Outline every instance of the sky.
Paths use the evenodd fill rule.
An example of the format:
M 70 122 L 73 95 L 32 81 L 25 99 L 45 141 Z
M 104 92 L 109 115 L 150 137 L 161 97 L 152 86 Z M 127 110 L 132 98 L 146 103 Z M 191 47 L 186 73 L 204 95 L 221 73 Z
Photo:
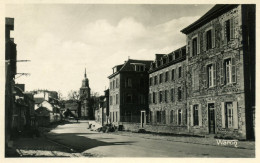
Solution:
M 65 98 L 70 90 L 79 90 L 84 76 L 85 67 L 91 90 L 103 95 L 105 90 L 109 85 L 109 79 L 107 78 L 112 72 L 112 68 L 116 65 L 124 63 L 127 59 L 154 60 L 156 53 L 167 54 L 185 45 L 186 43 L 186 36 L 179 31 L 194 22 L 209 10 L 214 5 L 195 5 L 157 4 L 153 5 L 149 4 L 143 5 L 137 4 L 62 4 L 8 4 L 5 8 L 6 17 L 12 17 L 15 19 L 14 24 L 14 30 L 11 34 L 17 46 L 17 58 L 20 60 L 30 60 L 30 62 L 17 62 L 17 73 L 30 73 L 30 76 L 21 76 L 15 80 L 18 83 L 24 83 L 26 91 L 38 89 L 46 89 L 61 92 Z

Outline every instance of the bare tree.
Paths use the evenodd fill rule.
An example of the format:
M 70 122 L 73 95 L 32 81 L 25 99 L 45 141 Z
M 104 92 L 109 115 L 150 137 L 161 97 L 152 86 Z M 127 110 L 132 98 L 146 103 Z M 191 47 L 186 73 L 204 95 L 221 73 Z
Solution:
M 68 98 L 69 100 L 73 100 L 78 101 L 80 99 L 80 95 L 79 91 L 71 90 L 68 94 Z

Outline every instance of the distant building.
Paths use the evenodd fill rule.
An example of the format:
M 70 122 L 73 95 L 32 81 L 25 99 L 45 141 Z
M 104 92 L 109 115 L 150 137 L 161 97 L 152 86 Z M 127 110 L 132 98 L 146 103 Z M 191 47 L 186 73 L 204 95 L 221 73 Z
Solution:
M 85 68 L 84 80 L 83 78 L 82 83 L 82 85 L 80 89 L 80 106 L 81 104 L 80 109 L 81 107 L 80 112 L 79 118 L 80 117 L 87 119 L 91 119 L 93 116 L 93 110 L 90 109 L 92 109 L 90 105 L 90 90 L 91 90 L 89 86 L 89 81 L 87 77 L 86 70 Z
M 77 117 L 79 117 L 79 103 L 73 100 L 68 100 L 66 101 L 65 102 L 65 110 L 68 109 L 70 110 L 72 114 L 73 114 Z
M 149 72 L 149 117 L 148 121 L 152 126 L 158 125 L 157 131 L 158 129 L 161 132 L 166 132 L 179 131 L 182 127 L 182 131 L 187 129 L 187 120 L 186 97 L 186 69 L 187 65 L 186 56 L 186 46 L 185 46 L 167 54 L 156 54 L 155 61 L 151 64 Z
M 124 64 L 113 67 L 113 73 L 108 77 L 110 82 L 109 95 L 109 112 L 110 122 L 115 125 L 119 125 L 119 122 L 140 122 L 141 111 L 148 112 L 148 87 L 149 79 L 148 72 L 150 65 L 152 61 L 128 59 Z
M 110 123 L 109 118 L 109 89 L 108 89 L 104 91 L 104 96 L 100 96 L 99 99 L 99 109 L 98 107 L 95 111 L 95 120 L 102 125 L 102 126 Z
M 255 5 L 216 5 L 199 19 L 181 31 L 187 35 L 187 60 L 188 64 L 187 71 L 187 92 L 188 124 L 190 132 L 195 133 L 210 134 L 214 134 L 218 136 L 224 136 L 239 138 L 250 138 L 254 137 L 253 128 L 254 126 L 255 98 L 255 20 Z

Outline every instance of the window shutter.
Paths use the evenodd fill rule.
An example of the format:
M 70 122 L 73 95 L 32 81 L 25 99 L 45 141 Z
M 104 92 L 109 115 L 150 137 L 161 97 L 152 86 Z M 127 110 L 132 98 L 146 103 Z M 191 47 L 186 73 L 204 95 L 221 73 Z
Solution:
M 203 51 L 206 51 L 206 42 L 207 44 L 206 37 L 206 30 L 203 34 Z
M 178 123 L 179 121 L 178 113 L 178 109 L 176 109 L 176 121 L 177 119 L 176 124 L 179 125 Z
M 233 16 L 230 20 L 230 36 L 232 40 L 234 37 L 235 30 L 234 27 L 234 19 Z
M 213 27 L 211 31 L 212 31 L 212 48 L 215 48 L 215 28 Z
M 197 40 L 197 54 L 200 54 L 200 35 L 198 33 Z
M 233 57 L 232 59 L 231 57 L 232 69 L 232 83 L 235 83 L 236 81 L 236 68 L 235 57 Z
M 195 69 L 192 69 L 192 75 L 191 73 L 192 79 L 192 87 L 194 91 L 195 81 Z
M 194 123 L 193 116 L 194 118 L 193 113 L 194 115 L 193 110 L 193 105 L 190 105 L 190 119 L 191 121 L 190 126 L 194 126 Z
M 211 66 L 213 66 L 213 86 L 216 86 L 216 64 L 215 63 Z
M 201 104 L 199 104 L 198 109 L 198 114 L 199 118 L 198 116 L 199 120 L 199 126 L 202 126 L 202 111 Z
M 190 48 L 190 57 L 192 57 L 192 42 L 193 44 L 192 40 L 192 38 L 189 42 Z
M 223 24 L 224 34 L 224 38 L 223 36 L 224 40 L 224 44 L 227 44 L 227 34 L 226 25 L 227 27 L 226 23 L 228 22 L 224 21 Z
M 220 84 L 223 85 L 224 83 L 224 74 L 223 61 L 221 60 L 219 64 L 220 74 Z
M 238 110 L 237 105 L 237 101 L 234 101 L 233 104 L 233 118 L 234 122 L 233 120 L 234 127 L 233 125 L 234 129 L 238 129 L 238 112 L 237 108 Z
M 223 128 L 227 127 L 225 125 L 226 116 L 225 107 L 225 103 L 223 102 L 221 102 L 222 116 L 222 128 Z
M 202 76 L 203 82 L 203 84 L 202 84 L 205 90 L 206 87 L 207 89 L 207 80 L 208 76 L 207 78 L 206 66 L 203 66 L 202 70 L 202 74 L 203 78 Z

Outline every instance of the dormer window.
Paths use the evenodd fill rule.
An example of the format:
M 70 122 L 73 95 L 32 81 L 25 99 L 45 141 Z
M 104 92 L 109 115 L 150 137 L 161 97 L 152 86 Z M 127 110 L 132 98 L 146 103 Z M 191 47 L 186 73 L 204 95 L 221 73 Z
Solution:
M 146 71 L 145 70 L 145 65 L 143 64 L 137 63 L 139 64 L 133 64 L 134 66 L 135 71 L 140 72 Z
M 169 54 L 168 59 L 169 57 L 169 62 L 173 60 L 173 55 L 171 54 Z
M 176 52 L 175 55 L 175 59 L 178 59 L 179 57 L 179 52 Z

